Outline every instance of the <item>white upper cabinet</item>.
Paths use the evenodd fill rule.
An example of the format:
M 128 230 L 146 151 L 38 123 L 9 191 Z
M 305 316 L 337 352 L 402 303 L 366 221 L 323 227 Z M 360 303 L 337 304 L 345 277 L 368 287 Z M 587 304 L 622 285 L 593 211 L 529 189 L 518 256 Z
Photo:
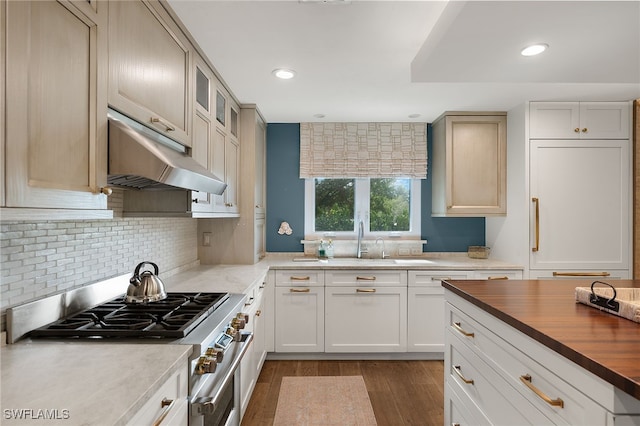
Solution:
M 107 211 L 107 197 L 100 193 L 107 177 L 106 78 L 102 78 L 101 70 L 106 69 L 107 4 L 102 2 L 11 2 L 0 4 L 6 11 L 6 17 L 3 21 L 3 37 L 6 41 L 6 76 L 5 108 L 6 122 L 5 159 L 5 184 L 3 188 L 3 219 L 15 218 L 30 219 L 38 218 L 61 219 L 111 217 L 112 213 Z M 19 210 L 10 208 L 51 209 L 39 215 L 35 210 Z
M 191 146 L 191 49 L 189 41 L 158 1 L 117 1 L 109 2 L 109 104 L 123 113 L 136 119 L 169 137 L 186 145 Z
M 627 139 L 629 135 L 629 107 L 627 102 L 530 102 L 530 139 Z

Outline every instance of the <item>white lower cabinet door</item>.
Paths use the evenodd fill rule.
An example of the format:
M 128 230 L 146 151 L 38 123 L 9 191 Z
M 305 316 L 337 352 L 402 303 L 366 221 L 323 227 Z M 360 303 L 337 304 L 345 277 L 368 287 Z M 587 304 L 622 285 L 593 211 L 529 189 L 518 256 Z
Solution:
M 406 352 L 407 346 L 407 287 L 376 287 L 363 285 L 362 287 L 325 287 L 326 306 L 325 319 L 325 352 Z
M 444 352 L 444 289 L 441 287 L 409 287 L 408 292 L 408 346 L 407 350 L 410 352 Z
M 530 214 L 530 270 L 568 271 L 595 270 L 629 270 L 630 230 L 630 152 L 628 140 L 593 140 L 587 141 L 535 140 L 530 143 L 530 191 L 531 195 Z
M 444 353 L 444 322 L 445 314 L 444 289 L 441 284 L 442 280 L 459 280 L 468 279 L 472 271 L 436 271 L 408 270 L 408 333 L 407 352 L 429 352 Z
M 275 300 L 276 309 L 275 328 L 275 352 L 324 352 L 324 287 L 295 287 L 277 286 Z

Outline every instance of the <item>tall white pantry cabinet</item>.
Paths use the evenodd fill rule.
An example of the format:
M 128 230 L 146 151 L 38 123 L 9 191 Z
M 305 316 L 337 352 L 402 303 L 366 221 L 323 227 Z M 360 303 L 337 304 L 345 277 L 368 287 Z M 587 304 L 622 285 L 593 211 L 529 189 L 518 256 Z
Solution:
M 632 274 L 631 231 L 632 227 L 631 164 L 632 159 L 630 135 L 631 102 L 530 102 L 514 109 L 508 113 L 508 209 L 506 218 L 486 218 L 487 245 L 491 246 L 493 256 L 525 266 L 525 278 L 568 278 L 577 277 L 599 279 L 630 278 Z

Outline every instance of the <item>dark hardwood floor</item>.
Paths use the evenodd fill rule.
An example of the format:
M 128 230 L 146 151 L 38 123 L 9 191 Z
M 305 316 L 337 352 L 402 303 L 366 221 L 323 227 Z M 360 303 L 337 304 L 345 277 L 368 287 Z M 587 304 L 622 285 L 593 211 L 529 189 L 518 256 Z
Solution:
M 284 361 L 266 360 L 242 422 L 242 426 L 269 426 L 273 424 L 282 376 L 331 376 L 362 375 L 364 379 L 376 418 L 379 426 L 422 425 L 426 426 L 433 425 L 441 426 L 444 422 L 443 413 L 444 398 L 443 394 L 444 384 L 443 361 Z

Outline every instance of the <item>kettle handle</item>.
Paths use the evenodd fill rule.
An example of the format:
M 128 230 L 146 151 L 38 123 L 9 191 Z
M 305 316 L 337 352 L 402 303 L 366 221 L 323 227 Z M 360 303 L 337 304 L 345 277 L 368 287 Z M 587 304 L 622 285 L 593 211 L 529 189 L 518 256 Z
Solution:
M 149 261 L 144 261 L 140 263 L 139 263 L 135 269 L 134 274 L 130 279 L 130 283 L 136 285 L 140 283 L 140 269 L 141 269 L 143 265 L 148 264 L 153 266 L 154 268 L 154 275 L 158 275 L 159 274 L 159 270 L 158 265 L 154 263 Z

